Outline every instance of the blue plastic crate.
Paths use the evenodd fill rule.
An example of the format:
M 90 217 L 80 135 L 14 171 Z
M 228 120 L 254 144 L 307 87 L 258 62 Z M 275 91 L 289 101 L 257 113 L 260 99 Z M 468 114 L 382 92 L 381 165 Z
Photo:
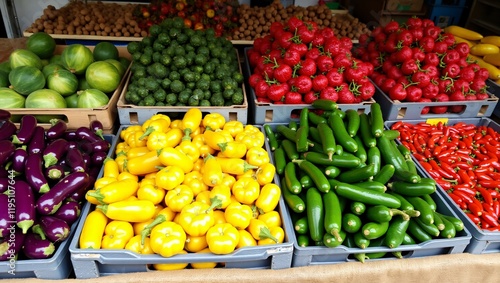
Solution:
M 436 26 L 443 27 L 459 24 L 461 18 L 464 10 L 465 6 L 449 6 L 433 5 L 429 5 L 429 14 L 428 18 L 434 22 Z
M 429 5 L 444 6 L 465 6 L 467 1 L 468 0 L 428 0 L 425 2 Z

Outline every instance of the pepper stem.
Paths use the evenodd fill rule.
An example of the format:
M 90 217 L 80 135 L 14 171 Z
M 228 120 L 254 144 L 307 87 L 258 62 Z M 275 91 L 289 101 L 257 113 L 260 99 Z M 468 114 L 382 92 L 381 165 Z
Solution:
M 210 198 L 211 204 L 210 206 L 206 211 L 207 214 L 210 210 L 216 209 L 214 208 L 220 208 L 222 205 L 222 200 L 216 196 L 212 198 Z
M 166 217 L 162 214 L 159 214 L 153 221 L 146 226 L 145 226 L 141 232 L 141 245 L 144 245 L 146 237 L 149 236 L 153 228 L 158 225 L 166 221 Z
M 145 131 L 139 138 L 139 140 L 142 140 L 148 136 L 153 132 L 154 132 L 155 128 L 151 126 L 148 126 Z
M 260 230 L 259 237 L 261 240 L 264 239 L 270 239 L 277 243 L 278 243 L 278 239 L 272 235 L 268 227 L 261 227 Z
M 361 253 L 357 254 L 354 254 L 354 256 L 356 259 L 362 263 L 364 263 L 366 259 L 370 259 L 369 258 L 365 253 Z
M 96 199 L 99 203 L 104 204 L 104 202 L 103 200 L 105 196 L 102 193 L 101 194 L 99 189 L 98 189 L 94 191 L 88 191 L 87 194 L 89 196 Z

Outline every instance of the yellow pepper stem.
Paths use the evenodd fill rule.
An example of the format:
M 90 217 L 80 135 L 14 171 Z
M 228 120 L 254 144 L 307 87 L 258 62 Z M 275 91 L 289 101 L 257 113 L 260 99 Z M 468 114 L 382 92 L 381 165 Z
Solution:
M 208 212 L 216 208 L 220 208 L 221 207 L 223 203 L 221 199 L 216 196 L 212 198 L 210 198 L 211 204 L 209 208 L 205 211 Z
M 162 214 L 159 214 L 153 221 L 146 226 L 145 226 L 141 232 L 141 245 L 144 245 L 146 237 L 149 236 L 153 228 L 158 225 L 166 221 L 166 217 Z
M 261 227 L 260 231 L 259 236 L 261 240 L 266 239 L 270 239 L 277 243 L 278 241 L 278 239 L 272 235 L 268 227 Z
M 88 190 L 87 195 L 96 199 L 99 203 L 104 204 L 105 204 L 103 200 L 105 196 L 102 193 L 101 194 L 99 189 L 93 191 L 89 191 Z
M 150 135 L 155 129 L 154 127 L 150 126 L 148 127 L 147 127 L 145 132 L 139 137 L 139 140 L 142 140 Z

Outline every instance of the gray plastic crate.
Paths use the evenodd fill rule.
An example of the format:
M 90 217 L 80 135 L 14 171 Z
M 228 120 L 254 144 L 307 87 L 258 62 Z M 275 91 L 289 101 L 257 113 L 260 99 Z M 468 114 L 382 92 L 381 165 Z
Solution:
M 488 79 L 486 83 L 488 87 L 488 91 L 490 92 L 497 97 L 500 98 L 500 85 L 498 84 L 494 81 L 490 79 Z M 498 117 L 500 117 L 500 104 L 497 104 L 494 110 L 493 114 L 497 116 Z
M 170 264 L 177 263 L 214 262 L 224 263 L 224 268 L 269 269 L 282 269 L 290 267 L 292 260 L 293 242 L 290 237 L 294 232 L 291 223 L 286 219 L 290 219 L 284 200 L 281 198 L 277 208 L 282 218 L 283 228 L 285 232 L 285 239 L 283 243 L 279 244 L 241 248 L 234 251 L 233 253 L 225 255 L 217 255 L 210 253 L 198 253 L 181 254 L 166 258 L 156 254 L 152 255 L 142 255 L 126 250 L 105 250 L 79 249 L 79 238 L 81 234 L 85 220 L 88 214 L 94 209 L 94 205 L 87 203 L 82 210 L 81 215 L 81 220 L 78 225 L 74 236 L 71 241 L 69 248 L 71 255 L 71 260 L 74 270 L 76 278 L 80 279 L 89 278 L 95 278 L 108 275 L 126 273 L 155 271 L 149 268 L 151 264 L 162 263 Z M 121 131 L 130 125 L 122 125 L 117 133 L 118 139 Z M 279 184 L 277 174 L 274 180 L 275 184 Z M 266 149 L 270 149 L 267 140 L 265 144 Z M 109 150 L 114 153 L 114 147 Z
M 53 256 L 47 259 L 24 259 L 12 261 L 12 267 L 10 266 L 10 262 L 6 261 L 0 264 L 0 279 L 32 278 L 45 279 L 64 279 L 69 277 L 73 270 L 71 262 L 69 249 L 70 242 L 76 231 L 79 220 L 77 220 L 71 227 L 70 234 L 67 239 L 59 244 Z M 116 140 L 114 135 L 104 135 L 104 138 L 110 143 L 113 148 L 116 146 Z M 14 268 L 13 273 L 15 274 L 10 273 L 13 267 Z
M 374 98 L 381 106 L 384 118 L 386 121 L 395 120 L 403 120 L 435 118 L 439 117 L 458 118 L 473 118 L 490 117 L 492 114 L 498 102 L 499 98 L 489 93 L 489 98 L 485 100 L 465 101 L 432 102 L 408 102 L 394 101 L 375 84 L 376 90 Z M 447 112 L 443 114 L 435 114 L 430 112 L 427 114 L 421 114 L 422 110 L 426 107 L 431 107 L 434 106 L 465 106 L 464 110 L 458 113 Z
M 460 208 L 447 194 L 439 185 L 438 187 L 438 192 L 449 205 L 449 206 L 459 218 L 463 221 L 466 228 L 471 234 L 472 236 L 470 243 L 465 250 L 465 252 L 476 254 L 496 253 L 500 252 L 500 232 L 486 231 L 482 230 L 472 222 Z M 459 122 L 463 122 L 473 124 L 477 126 L 485 126 L 493 128 L 495 131 L 500 132 L 500 125 L 489 118 L 473 118 L 469 119 L 448 119 L 448 125 L 453 125 Z M 414 159 L 417 166 L 425 176 L 430 177 L 430 176 L 422 166 Z M 426 120 L 409 120 L 403 122 L 414 124 L 425 121 Z M 390 127 L 396 121 L 386 121 L 386 127 Z
M 278 104 L 258 102 L 254 91 L 247 82 L 246 87 L 247 87 L 246 92 L 248 96 L 249 110 L 249 121 L 251 124 L 262 125 L 268 123 L 287 123 L 291 120 L 298 120 L 300 111 L 301 109 L 306 108 L 312 109 L 311 104 Z M 371 104 L 372 104 L 376 101 L 373 99 L 366 101 L 358 104 L 338 104 L 339 109 L 344 110 L 353 109 L 362 112 L 369 113 Z M 251 47 L 244 48 L 245 57 L 244 68 L 243 68 L 245 77 L 248 78 L 252 73 L 249 66 L 247 52 Z

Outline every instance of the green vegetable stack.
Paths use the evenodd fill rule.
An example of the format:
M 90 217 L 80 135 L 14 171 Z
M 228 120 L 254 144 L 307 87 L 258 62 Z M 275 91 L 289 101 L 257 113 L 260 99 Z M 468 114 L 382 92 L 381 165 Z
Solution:
M 127 103 L 143 106 L 222 106 L 241 105 L 244 100 L 242 85 L 244 78 L 240 71 L 237 54 L 231 42 L 223 37 L 216 37 L 213 29 L 201 30 L 195 30 L 185 27 L 183 18 L 168 18 L 158 25 L 150 26 L 150 35 L 144 38 L 139 42 L 131 42 L 126 46 L 134 61 L 131 68 L 132 76 L 125 97 Z
M 289 125 L 279 124 L 274 132 L 267 123 L 264 127 L 273 153 L 277 171 L 281 178 L 282 193 L 291 213 L 299 246 L 324 246 L 333 248 L 342 244 L 350 248 L 386 247 L 389 251 L 402 245 L 421 243 L 436 238 L 452 238 L 464 228 L 462 220 L 438 211 L 433 196 L 437 186 L 433 179 L 421 177 L 417 172 L 415 165 L 408 150 L 394 142 L 400 132 L 385 129 L 381 109 L 378 103 L 372 103 L 369 114 L 359 113 L 355 110 L 340 111 L 334 102 L 321 99 L 313 102 L 312 106 L 324 112 L 320 115 L 306 108 L 302 109 L 299 123 L 292 121 Z M 367 258 L 386 257 L 386 251 L 377 253 L 359 253 L 354 256 L 363 262 Z M 391 256 L 402 257 L 401 252 L 394 251 Z

